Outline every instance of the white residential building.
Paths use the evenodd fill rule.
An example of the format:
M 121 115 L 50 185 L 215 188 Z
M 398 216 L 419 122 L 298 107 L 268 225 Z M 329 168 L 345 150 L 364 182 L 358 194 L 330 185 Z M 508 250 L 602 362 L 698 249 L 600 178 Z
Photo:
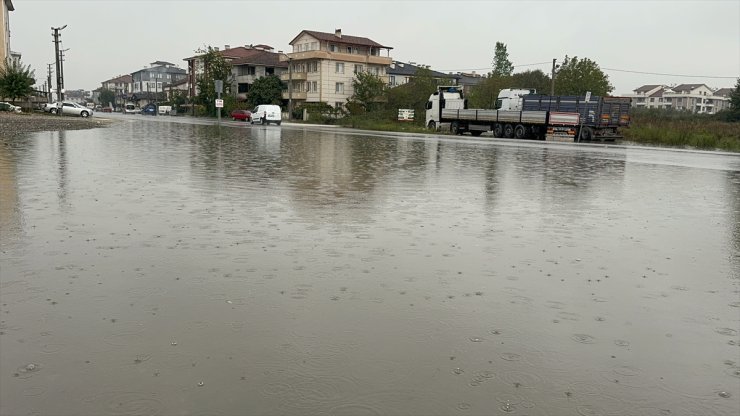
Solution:
M 367 72 L 379 76 L 387 85 L 389 81 L 388 70 L 393 60 L 389 55 L 391 48 L 364 37 L 343 35 L 340 28 L 331 33 L 303 30 L 290 42 L 292 52 L 282 56 L 281 60 L 290 62 L 290 71 L 281 76 L 282 81 L 293 84 L 283 95 L 284 100 L 292 98 L 294 108 L 304 102 L 323 102 L 335 107 L 342 107 L 354 93 L 352 83 L 356 73 Z M 380 56 L 384 49 L 388 56 Z
M 676 86 L 656 85 L 645 85 L 633 90 L 632 99 L 632 107 L 639 108 L 647 108 L 670 109 L 681 111 L 687 111 L 699 114 L 714 114 L 723 109 L 729 108 L 729 97 L 728 88 L 714 90 L 704 84 L 681 84 Z
M 239 100 L 244 101 L 254 81 L 262 77 L 273 75 L 279 76 L 288 69 L 288 65 L 280 60 L 281 52 L 273 52 L 274 48 L 263 44 L 231 47 L 227 44 L 222 51 L 216 46 L 216 51 L 232 66 L 231 79 L 223 80 L 231 85 L 231 92 Z M 198 76 L 204 72 L 203 60 L 198 55 L 183 59 L 188 62 L 188 88 L 191 98 L 198 94 L 196 82 Z
M 0 30 L 2 38 L 0 42 L 0 66 L 3 66 L 11 58 L 10 39 L 9 12 L 15 10 L 11 0 L 2 0 L 2 12 L 0 15 Z

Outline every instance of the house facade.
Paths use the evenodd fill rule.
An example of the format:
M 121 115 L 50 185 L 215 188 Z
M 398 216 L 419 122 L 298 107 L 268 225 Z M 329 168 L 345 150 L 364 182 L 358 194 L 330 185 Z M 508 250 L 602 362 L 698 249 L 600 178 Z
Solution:
M 388 84 L 391 88 L 406 84 L 416 77 L 419 70 L 428 70 L 428 75 L 446 85 L 457 85 L 460 77 L 459 75 L 447 74 L 440 72 L 431 70 L 428 65 L 418 65 L 414 62 L 405 63 L 398 61 L 392 61 L 387 71 L 389 81 Z
M 10 38 L 9 16 L 9 12 L 15 10 L 11 0 L 2 0 L 2 13 L 0 16 L 0 31 L 2 34 L 2 40 L 0 43 L 0 66 L 4 66 L 9 59 L 11 59 Z
M 225 45 L 223 50 L 215 48 L 222 57 L 232 66 L 231 79 L 223 81 L 229 83 L 232 92 L 238 100 L 245 100 L 251 86 L 259 78 L 272 75 L 279 76 L 288 70 L 287 63 L 280 61 L 281 52 L 274 52 L 274 48 L 268 45 L 258 44 L 233 47 Z M 187 78 L 189 94 L 191 98 L 198 94 L 196 82 L 198 76 L 202 74 L 205 69 L 202 60 L 199 55 L 183 59 L 188 62 Z
M 135 97 L 134 100 L 139 101 L 143 100 L 147 102 L 153 101 L 160 97 L 164 97 L 164 85 L 178 81 L 187 77 L 187 73 L 184 69 L 176 67 L 175 64 L 163 61 L 155 61 L 148 66 L 131 74 L 132 80 L 132 86 L 131 95 Z
M 671 109 L 681 111 L 686 111 L 698 114 L 714 114 L 729 107 L 729 88 L 714 90 L 705 84 L 681 84 L 676 86 L 656 85 L 645 85 L 633 90 L 632 99 L 632 107 L 641 108 Z
M 363 37 L 343 35 L 340 28 L 331 33 L 303 30 L 290 42 L 292 52 L 282 55 L 280 59 L 290 64 L 290 70 L 281 76 L 281 80 L 290 84 L 288 90 L 283 93 L 283 99 L 292 99 L 294 108 L 303 103 L 314 103 L 323 102 L 335 107 L 342 107 L 353 94 L 352 82 L 358 72 L 368 72 L 379 77 L 387 84 L 389 83 L 388 71 L 393 61 L 389 55 L 392 48 Z M 388 55 L 382 57 L 383 50 Z

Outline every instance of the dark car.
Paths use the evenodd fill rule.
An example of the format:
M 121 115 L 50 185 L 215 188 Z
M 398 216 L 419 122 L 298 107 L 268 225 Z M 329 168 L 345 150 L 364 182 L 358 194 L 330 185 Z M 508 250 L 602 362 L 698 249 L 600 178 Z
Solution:
M 141 113 L 141 114 L 146 115 L 157 115 L 157 106 L 154 104 L 147 104 L 142 108 Z
M 233 120 L 241 120 L 249 122 L 251 121 L 251 112 L 247 110 L 235 110 L 231 112 L 231 116 Z

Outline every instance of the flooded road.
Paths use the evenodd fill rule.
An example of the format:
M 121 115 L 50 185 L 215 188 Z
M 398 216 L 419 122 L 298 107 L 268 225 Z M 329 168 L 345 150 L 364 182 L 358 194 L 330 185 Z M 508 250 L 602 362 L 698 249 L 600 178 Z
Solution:
M 213 127 L 134 119 L 103 129 L 29 134 L 0 145 L 0 230 L 2 234 L 0 273 L 0 415 L 391 415 L 730 415 L 740 413 L 740 160 L 737 155 L 619 147 L 581 146 L 438 136 L 384 134 L 291 126 Z

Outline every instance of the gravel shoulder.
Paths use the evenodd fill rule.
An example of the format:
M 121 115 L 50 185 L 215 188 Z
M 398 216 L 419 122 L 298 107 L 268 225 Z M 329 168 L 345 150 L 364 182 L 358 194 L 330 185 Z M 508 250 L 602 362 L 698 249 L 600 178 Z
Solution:
M 9 138 L 23 133 L 46 131 L 74 130 L 97 128 L 110 126 L 115 120 L 95 116 L 86 118 L 67 116 L 56 116 L 39 113 L 25 113 L 21 114 L 4 112 L 0 112 L 0 138 Z

